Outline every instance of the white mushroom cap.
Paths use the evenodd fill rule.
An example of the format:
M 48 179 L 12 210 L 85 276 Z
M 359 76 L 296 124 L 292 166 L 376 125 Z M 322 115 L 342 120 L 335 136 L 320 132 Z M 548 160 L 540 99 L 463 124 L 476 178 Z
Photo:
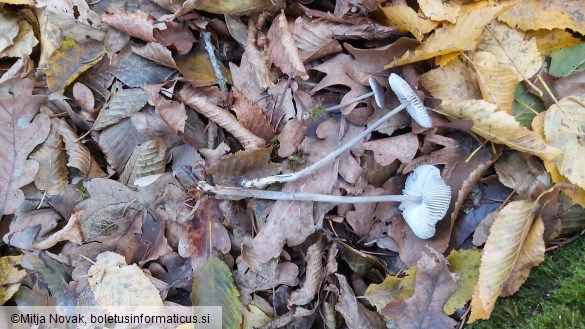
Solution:
M 385 104 L 384 95 L 384 91 L 382 87 L 373 76 L 370 76 L 368 80 L 371 88 L 374 93 L 374 97 L 375 101 L 378 106 L 378 107 L 383 108 Z
M 406 108 L 411 117 L 423 128 L 432 128 L 432 121 L 425 108 L 422 102 L 406 81 L 396 74 L 392 73 L 389 78 L 390 87 L 397 96 L 401 104 L 408 103 L 408 107 Z
M 399 209 L 402 210 L 404 218 L 416 236 L 422 239 L 428 239 L 435 235 L 435 224 L 444 217 L 449 207 L 451 198 L 451 188 L 445 183 L 441 177 L 439 169 L 431 165 L 421 165 L 415 169 L 413 173 L 407 178 L 403 192 L 404 195 L 422 197 L 422 202 L 405 201 L 400 204 Z

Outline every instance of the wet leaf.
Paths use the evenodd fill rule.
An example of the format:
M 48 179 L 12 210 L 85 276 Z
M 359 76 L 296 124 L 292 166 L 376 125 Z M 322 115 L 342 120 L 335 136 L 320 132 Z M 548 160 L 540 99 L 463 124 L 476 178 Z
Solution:
M 239 328 L 242 321 L 242 304 L 238 298 L 239 294 L 233 280 L 231 272 L 225 263 L 214 257 L 210 257 L 207 261 L 202 269 L 195 273 L 191 296 L 192 305 L 207 306 L 222 306 L 222 328 Z

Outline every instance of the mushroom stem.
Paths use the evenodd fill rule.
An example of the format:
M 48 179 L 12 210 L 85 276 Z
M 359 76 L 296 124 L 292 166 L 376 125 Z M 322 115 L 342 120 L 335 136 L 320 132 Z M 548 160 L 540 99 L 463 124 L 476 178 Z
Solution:
M 383 123 L 396 114 L 407 107 L 410 103 L 403 103 L 382 117 L 357 136 L 352 139 L 325 157 L 300 171 L 294 173 L 282 174 L 244 181 L 241 186 L 248 188 L 262 188 L 268 185 L 278 182 L 285 182 L 294 181 L 302 177 L 304 177 L 314 172 L 329 162 L 333 160 L 342 153 L 350 148 L 355 144 L 359 142 Z
M 341 196 L 318 194 L 302 192 L 286 192 L 259 190 L 250 189 L 235 187 L 231 187 L 216 185 L 211 185 L 204 181 L 198 181 L 197 188 L 218 198 L 223 199 L 239 200 L 245 198 L 251 198 L 273 200 L 298 201 L 304 201 L 323 202 L 340 204 L 345 203 L 353 204 L 358 203 L 396 202 L 406 202 L 421 203 L 423 198 L 419 196 L 399 195 L 361 196 L 356 197 L 352 196 Z
M 376 92 L 372 91 L 367 93 L 360 96 L 354 98 L 346 102 L 330 107 L 325 108 L 325 111 L 329 112 L 337 110 L 347 106 L 351 105 L 356 102 L 369 97 L 374 96 L 375 93 Z

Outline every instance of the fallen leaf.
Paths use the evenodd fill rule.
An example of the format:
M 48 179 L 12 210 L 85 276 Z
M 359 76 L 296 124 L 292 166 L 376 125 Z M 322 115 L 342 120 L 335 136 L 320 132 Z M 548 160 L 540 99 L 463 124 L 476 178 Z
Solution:
M 20 265 L 23 255 L 19 256 L 8 256 L 0 257 L 0 305 L 3 305 L 19 290 L 22 280 L 27 276 L 27 272 L 25 270 L 19 269 L 15 266 Z
M 366 150 L 370 150 L 374 152 L 374 158 L 376 162 L 383 166 L 390 165 L 393 161 L 397 159 L 404 164 L 408 164 L 415 156 L 418 150 L 419 144 L 416 134 L 411 133 L 372 141 L 364 142 L 363 145 Z
M 166 28 L 161 30 L 155 27 L 154 34 L 155 39 L 165 46 L 171 49 L 177 50 L 180 55 L 184 55 L 188 53 L 192 49 L 193 44 L 196 40 L 189 28 L 179 23 L 173 22 L 174 21 L 168 22 L 167 20 L 166 24 Z
M 18 33 L 14 39 L 11 45 L 0 52 L 0 58 L 7 57 L 21 57 L 31 55 L 34 47 L 39 43 L 37 39 L 34 34 L 33 27 L 24 19 L 18 19 Z M 0 41 L 0 48 L 2 48 L 1 45 L 2 41 Z M 10 36 L 10 32 L 8 32 L 8 36 Z
M 323 242 L 319 241 L 309 247 L 305 257 L 306 265 L 305 280 L 301 288 L 292 292 L 289 296 L 287 301 L 289 305 L 306 305 L 312 300 L 319 291 L 321 285 L 324 278 L 324 267 L 322 261 L 322 256 L 324 249 Z
M 50 118 L 43 114 L 37 114 L 40 106 L 46 100 L 46 96 L 32 95 L 33 83 L 30 79 L 13 78 L 0 84 L 0 104 L 4 110 L 0 114 L 0 135 L 3 140 L 8 141 L 0 150 L 0 168 L 5 174 L 1 175 L 0 194 L 0 215 L 12 214 L 24 200 L 24 196 L 20 188 L 33 181 L 39 166 L 38 162 L 26 159 L 36 146 L 42 143 L 48 135 L 50 128 Z
M 440 99 L 444 102 L 456 102 L 464 100 L 477 99 L 481 98 L 480 90 L 475 73 L 460 59 L 450 61 L 447 65 L 429 71 L 421 75 L 419 78 L 420 83 L 436 98 Z
M 366 328 L 379 329 L 386 328 L 383 318 L 378 313 L 368 310 L 365 306 L 358 302 L 354 294 L 345 277 L 336 273 L 335 275 L 339 283 L 339 292 L 338 301 L 334 308 L 344 317 L 347 326 L 351 329 L 357 329 Z
M 438 21 L 448 21 L 451 23 L 455 23 L 458 15 L 461 10 L 461 1 L 444 2 L 440 0 L 418 0 L 419 5 L 423 13 L 428 17 L 433 20 Z
M 537 134 L 523 127 L 510 115 L 502 111 L 496 111 L 497 106 L 483 100 L 472 100 L 455 103 L 450 103 L 442 104 L 436 111 L 447 116 L 457 119 L 473 120 L 474 125 L 470 130 L 495 143 L 501 143 L 519 151 L 535 155 L 548 160 L 553 159 L 560 154 L 560 150 L 548 144 Z
M 521 196 L 527 199 L 532 197 L 536 197 L 546 190 L 552 187 L 551 176 L 547 173 L 545 168 L 540 161 L 533 157 L 525 157 L 519 152 L 505 152 L 494 165 L 496 172 L 501 183 L 512 189 Z
M 524 127 L 528 127 L 536 115 L 541 112 L 545 110 L 544 105 L 541 99 L 529 92 L 523 82 L 522 82 L 517 85 L 514 95 L 514 100 L 512 104 L 512 109 L 514 117 L 518 121 L 520 125 Z
M 457 322 L 446 315 L 443 311 L 443 306 L 448 299 L 457 289 L 457 281 L 449 270 L 447 260 L 441 255 L 430 248 L 431 254 L 424 253 L 418 262 L 417 267 L 414 292 L 413 296 L 406 300 L 390 301 L 379 313 L 393 318 L 400 328 L 404 329 L 411 328 L 454 328 Z
M 124 256 L 128 263 L 136 263 L 142 265 L 150 261 L 160 259 L 158 258 L 172 251 L 165 236 L 166 227 L 165 224 L 168 220 L 168 216 L 162 209 L 147 209 L 143 214 L 141 229 L 139 233 L 130 232 L 119 240 L 117 251 Z
M 213 64 L 211 61 L 208 53 L 204 47 L 203 43 L 200 43 L 192 49 L 191 53 L 184 55 L 175 56 L 174 59 L 177 69 L 194 88 L 218 84 L 218 78 Z M 229 73 L 225 68 L 221 62 L 217 63 L 224 77 L 228 77 Z
M 88 280 L 96 302 L 102 307 L 113 313 L 117 311 L 119 306 L 164 306 L 158 291 L 154 286 L 146 275 L 136 264 L 128 265 L 122 256 L 113 252 L 105 252 L 98 255 L 94 264 L 89 268 L 88 275 Z
M 554 28 L 563 30 L 567 28 L 582 34 L 585 34 L 585 23 L 581 13 L 582 7 L 578 1 L 545 0 L 541 1 L 523 1 L 516 4 L 509 10 L 498 17 L 498 19 L 505 22 L 512 27 L 517 27 L 522 30 L 539 30 L 541 29 L 550 30 Z
M 120 89 L 114 93 L 112 97 L 106 106 L 100 110 L 99 114 L 94 123 L 93 129 L 100 130 L 115 124 L 130 116 L 144 107 L 147 101 L 147 97 L 145 91 L 141 88 L 133 88 L 131 89 Z
M 583 125 L 585 124 L 585 105 L 583 96 L 562 98 L 557 104 L 552 105 L 546 112 L 544 122 L 544 132 L 547 142 L 563 151 L 560 157 L 546 160 L 551 160 L 558 169 L 561 174 L 580 187 L 585 189 L 585 163 L 578 158 L 585 148 L 582 144 Z
M 155 42 L 156 40 L 153 34 L 156 26 L 155 18 L 149 14 L 138 10 L 134 12 L 118 12 L 111 14 L 102 14 L 101 18 L 103 22 L 118 30 L 126 33 L 131 36 L 147 42 Z
M 499 64 L 495 56 L 489 52 L 480 51 L 473 55 L 472 63 L 477 73 L 477 80 L 484 100 L 496 104 L 499 110 L 512 114 L 512 103 L 518 79 L 513 71 Z
M 489 52 L 495 55 L 500 65 L 513 71 L 517 76 L 520 81 L 530 78 L 538 72 L 542 66 L 543 62 L 543 58 L 538 49 L 535 38 L 527 38 L 526 33 L 511 28 L 505 24 L 494 21 L 487 25 L 481 36 L 481 40 L 476 50 Z
M 222 328 L 228 328 L 232 329 L 239 328 L 242 322 L 242 310 L 243 306 L 238 298 L 239 294 L 233 279 L 231 271 L 224 262 L 214 257 L 210 257 L 202 268 L 195 273 L 193 283 L 191 298 L 193 305 L 204 306 L 222 306 Z
M 550 31 L 548 30 L 541 30 L 531 31 L 527 33 L 527 37 L 534 37 L 536 40 L 538 49 L 542 55 L 547 56 L 556 50 L 567 47 L 570 47 L 581 43 L 580 39 L 576 38 L 569 32 L 562 29 L 554 29 Z
M 412 33 L 417 40 L 421 41 L 425 35 L 435 29 L 439 22 L 430 19 L 418 13 L 413 9 L 403 0 L 395 0 L 390 3 L 380 7 L 379 9 L 388 25 L 395 25 L 398 30 Z
M 458 308 L 463 308 L 472 297 L 474 288 L 478 280 L 481 255 L 479 251 L 475 250 L 453 250 L 446 258 L 449 264 L 449 271 L 458 275 L 459 277 L 458 288 L 455 292 L 446 302 L 443 307 L 444 312 L 448 315 L 453 315 Z
M 230 0 L 219 3 L 210 0 L 187 2 L 182 6 L 189 8 L 180 14 L 183 14 L 193 9 L 201 10 L 212 13 L 221 14 L 228 14 L 238 16 L 249 15 L 266 11 L 273 12 L 281 8 L 285 5 L 285 1 L 281 0 L 276 0 L 269 3 L 263 0 Z
M 176 68 L 177 66 L 175 60 L 173 59 L 171 51 L 159 43 L 148 43 L 142 47 L 133 47 L 132 50 L 135 53 L 143 57 L 155 62 L 160 65 L 166 66 L 172 68 Z
M 134 187 L 135 180 L 146 176 L 164 173 L 167 157 L 167 146 L 164 140 L 160 139 L 153 140 L 150 140 L 136 147 L 132 155 L 129 159 L 120 175 L 119 182 L 129 187 Z
M 562 78 L 576 72 L 585 70 L 585 43 L 579 43 L 581 44 L 557 50 L 551 54 L 551 61 L 548 73 L 553 76 Z
M 0 25 L 0 51 L 3 51 L 8 48 L 13 44 L 14 40 L 19 32 L 20 27 L 17 19 L 11 15 L 8 14 L 1 11 L 0 16 L 0 22 L 2 22 Z
M 408 52 L 401 57 L 393 60 L 384 67 L 390 68 L 431 58 L 438 56 L 456 52 L 456 53 L 475 48 L 477 46 L 478 40 L 485 26 L 505 8 L 501 3 L 499 5 L 468 9 L 464 6 L 455 24 L 447 24 L 437 30 L 429 37 L 425 40 L 423 44 L 412 52 Z
M 270 120 L 260 108 L 250 101 L 235 88 L 232 89 L 233 102 L 231 109 L 235 112 L 237 117 L 252 133 L 268 142 L 277 134 L 271 124 Z
M 306 81 L 309 77 L 306 71 L 294 38 L 284 12 L 281 12 L 278 16 L 274 18 L 273 22 L 268 32 L 267 37 L 269 41 L 268 54 L 272 62 L 282 70 L 286 74 L 292 77 L 299 77 Z
M 117 124 L 102 130 L 98 142 L 99 146 L 106 156 L 106 160 L 116 172 L 122 172 L 126 163 L 134 151 L 135 147 L 149 140 L 139 132 L 131 120 L 127 118 Z
M 79 222 L 84 212 L 80 211 L 73 214 L 69 219 L 67 223 L 62 229 L 48 237 L 48 238 L 40 242 L 33 244 L 31 248 L 43 250 L 51 248 L 59 242 L 64 241 L 69 241 L 79 245 L 81 245 L 83 241 L 82 240 L 81 231 L 79 226 Z
M 247 37 L 245 44 L 245 54 L 242 56 L 240 68 L 249 67 L 254 75 L 254 77 L 250 77 L 258 84 L 259 88 L 265 89 L 273 87 L 274 84 L 271 78 L 270 71 L 271 64 L 266 51 L 258 48 L 256 40 L 258 32 L 253 20 L 251 18 L 248 22 Z M 232 76 L 236 75 L 236 74 L 232 68 Z M 235 87 L 241 88 L 241 85 L 235 84 Z M 245 88 L 240 90 L 246 90 Z
M 63 139 L 65 146 L 65 150 L 69 158 L 66 166 L 78 169 L 84 177 L 91 178 L 103 177 L 107 175 L 102 170 L 97 162 L 91 154 L 89 150 L 79 139 L 77 135 L 65 121 L 60 120 L 58 130 L 60 135 Z
M 499 212 L 495 221 L 491 227 L 489 236 L 485 246 L 481 262 L 479 278 L 471 302 L 472 311 L 468 323 L 473 322 L 478 319 L 488 319 L 498 298 L 517 263 L 524 264 L 531 259 L 522 260 L 519 258 L 525 248 L 528 256 L 532 255 L 531 251 L 537 241 L 534 236 L 527 240 L 533 224 L 536 209 L 531 201 L 515 201 L 510 203 Z
M 393 301 L 403 301 L 409 298 L 414 294 L 415 282 L 416 267 L 412 267 L 405 272 L 403 277 L 399 277 L 391 275 L 387 276 L 381 284 L 370 284 L 364 294 L 364 297 L 379 310 L 383 310 L 384 306 Z
M 106 69 L 102 70 L 101 74 L 105 74 L 108 73 L 113 75 L 129 87 L 134 88 L 141 87 L 146 84 L 154 84 L 166 82 L 172 74 L 173 74 L 177 71 L 172 68 L 158 65 L 151 61 L 141 56 L 136 54 L 131 50 L 136 45 L 130 42 L 126 49 L 112 58 L 111 62 Z
M 52 195 L 61 194 L 68 183 L 68 174 L 66 162 L 66 156 L 63 139 L 58 132 L 60 124 L 60 120 L 54 117 L 51 121 L 49 134 L 46 140 L 30 154 L 29 159 L 36 160 L 39 164 L 39 169 L 36 174 L 34 181 L 35 185 L 38 189 L 46 191 L 47 194 Z
M 67 38 L 63 40 L 59 48 L 53 52 L 48 61 L 49 68 L 46 72 L 47 80 L 47 85 L 51 91 L 56 92 L 63 93 L 65 88 L 70 84 L 82 73 L 100 61 L 105 52 L 103 44 L 96 41 L 88 41 L 82 44 L 72 39 Z
M 212 176 L 215 183 L 221 184 L 236 185 L 239 180 L 247 178 L 247 179 L 261 177 L 266 173 L 275 172 L 269 168 L 270 155 L 272 151 L 272 148 L 262 148 L 260 149 L 240 151 L 234 154 L 229 154 L 218 159 L 207 171 Z

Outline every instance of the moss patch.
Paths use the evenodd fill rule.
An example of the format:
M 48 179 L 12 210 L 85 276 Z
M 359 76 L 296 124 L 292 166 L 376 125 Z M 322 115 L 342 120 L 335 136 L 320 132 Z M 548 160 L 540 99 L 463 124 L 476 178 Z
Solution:
M 545 262 L 531 272 L 529 279 L 514 296 L 506 298 L 499 298 L 490 319 L 486 321 L 479 321 L 465 327 L 470 329 L 513 328 L 543 328 L 580 328 L 585 329 L 585 237 L 580 239 L 568 245 L 546 254 Z

